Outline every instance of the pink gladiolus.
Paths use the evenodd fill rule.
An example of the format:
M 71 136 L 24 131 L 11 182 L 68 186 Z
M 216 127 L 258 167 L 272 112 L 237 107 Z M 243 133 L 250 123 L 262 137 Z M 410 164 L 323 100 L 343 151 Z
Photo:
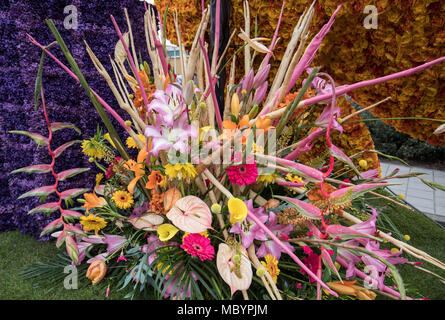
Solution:
M 210 228 L 211 228 L 212 219 L 212 215 L 209 208 L 206 203 L 199 198 L 195 196 L 187 196 L 180 199 L 176 202 L 171 210 L 167 213 L 167 217 L 176 227 L 185 232 L 192 233 L 200 233 Z
M 238 290 L 247 290 L 250 286 L 252 280 L 253 274 L 250 261 L 247 257 L 247 253 L 245 249 L 241 247 L 237 250 L 224 243 L 220 243 L 218 249 L 216 260 L 217 268 L 222 278 L 229 286 L 232 294 Z M 233 260 L 236 255 L 240 258 L 238 262 Z M 239 265 L 237 268 L 237 262 Z

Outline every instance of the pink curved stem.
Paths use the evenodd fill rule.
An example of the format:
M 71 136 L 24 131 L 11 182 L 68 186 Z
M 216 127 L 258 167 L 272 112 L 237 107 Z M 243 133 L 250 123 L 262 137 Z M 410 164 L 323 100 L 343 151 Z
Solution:
M 262 229 L 268 234 L 271 239 L 283 249 L 283 251 L 287 253 L 305 272 L 330 293 L 336 297 L 338 297 L 338 294 L 332 290 L 316 275 L 312 271 L 293 253 L 272 233 L 254 214 L 248 211 L 248 216 Z
M 52 54 L 49 50 L 44 47 L 39 43 L 31 36 L 28 33 L 27 35 L 31 42 L 43 50 L 58 64 L 73 78 L 78 82 L 80 82 L 78 78 L 71 70 Z M 116 111 L 103 100 L 94 90 L 90 88 L 92 92 L 104 107 L 118 122 L 127 132 L 130 131 L 130 127 L 126 125 L 124 120 L 118 115 Z
M 281 23 L 282 17 L 284 10 L 285 5 L 285 1 L 283 1 L 279 18 L 274 34 L 272 41 L 269 47 L 269 51 L 266 56 L 264 64 L 265 67 L 269 62 L 270 58 L 271 57 L 273 48 L 275 47 L 278 35 L 279 28 Z

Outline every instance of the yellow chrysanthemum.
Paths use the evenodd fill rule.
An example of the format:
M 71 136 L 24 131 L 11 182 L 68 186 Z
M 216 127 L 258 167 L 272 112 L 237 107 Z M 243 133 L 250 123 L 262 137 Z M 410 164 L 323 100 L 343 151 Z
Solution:
M 83 230 L 86 231 L 95 231 L 96 235 L 99 230 L 100 230 L 106 227 L 107 223 L 103 218 L 94 215 L 94 214 L 90 214 L 87 216 L 83 216 L 80 218 L 80 222 L 83 226 Z
M 274 282 L 276 283 L 277 281 L 277 276 L 279 275 L 280 271 L 280 270 L 278 267 L 278 262 L 275 258 L 275 257 L 269 254 L 268 253 L 265 257 L 265 260 L 267 261 L 261 261 L 261 263 L 266 269 L 271 276 Z
M 82 145 L 81 145 L 83 153 L 90 157 L 100 159 L 104 158 L 106 154 L 106 150 L 104 146 L 99 142 L 93 139 L 88 139 L 90 140 L 83 140 Z
M 112 199 L 115 203 L 118 208 L 122 209 L 126 209 L 131 207 L 134 202 L 133 197 L 129 192 L 121 190 L 114 192 Z
M 98 173 L 96 176 L 96 187 L 98 186 L 104 177 L 105 176 L 101 173 Z
M 166 164 L 164 168 L 165 168 L 165 173 L 169 178 L 174 179 L 178 178 L 179 179 L 183 179 L 190 178 L 192 179 L 196 177 L 197 173 L 196 169 L 193 165 L 189 163 L 185 164 L 178 163 L 176 164 Z
M 131 136 L 127 138 L 126 143 L 127 147 L 130 148 L 139 149 L 139 147 L 134 139 Z M 137 135 L 143 144 L 145 145 L 145 136 L 143 134 L 139 134 Z

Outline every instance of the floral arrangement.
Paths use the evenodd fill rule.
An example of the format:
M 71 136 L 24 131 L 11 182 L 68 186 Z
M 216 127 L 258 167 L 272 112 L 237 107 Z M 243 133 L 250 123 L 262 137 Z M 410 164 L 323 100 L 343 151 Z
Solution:
M 409 0 L 382 1 L 368 4 L 375 5 L 378 13 L 378 29 L 365 29 L 362 24 L 368 14 L 364 12 L 365 4 L 350 0 L 342 2 L 343 9 L 338 14 L 339 22 L 325 38 L 314 63 L 322 66 L 340 83 L 351 83 L 394 72 L 403 68 L 410 68 L 435 56 L 445 55 L 444 42 L 444 22 L 439 13 L 444 10 L 443 2 L 436 0 L 420 2 Z M 434 145 L 445 145 L 444 135 L 432 133 L 443 123 L 445 98 L 442 85 L 445 72 L 443 65 L 438 65 L 414 76 L 360 89 L 350 94 L 362 105 L 370 105 L 391 95 L 391 101 L 369 111 L 379 117 L 399 131 Z M 293 18 L 303 13 L 307 2 L 299 0 L 288 0 L 286 4 L 287 9 L 284 13 L 280 35 L 281 40 L 274 49 L 275 60 L 271 61 L 272 68 L 270 78 L 274 77 L 294 30 Z M 280 14 L 281 2 L 264 0 L 250 2 L 251 11 L 250 16 L 258 22 L 256 26 L 259 34 L 266 35 L 273 34 L 276 21 Z M 195 0 L 196 6 L 191 6 L 189 1 L 177 0 L 169 6 L 174 7 L 184 19 L 184 27 L 193 32 L 183 37 L 186 48 L 192 45 L 194 33 L 199 24 L 199 1 Z M 338 5 L 338 1 L 320 0 L 314 4 L 315 16 L 309 30 L 315 34 L 324 25 Z M 230 29 L 244 28 L 244 0 L 235 0 L 230 2 L 232 7 Z M 167 34 L 171 39 L 175 39 L 175 29 L 173 24 L 167 23 Z M 159 0 L 159 7 L 161 11 L 167 6 L 168 0 Z M 350 31 L 345 25 L 353 27 L 355 32 Z M 367 136 L 363 134 L 360 139 L 366 140 Z M 338 50 L 338 54 L 332 54 L 332 50 Z M 234 39 L 237 45 L 242 43 Z
M 396 171 L 385 177 L 368 165 L 376 151 L 364 149 L 349 157 L 335 143 L 333 132 L 342 133 L 347 120 L 360 114 L 358 110 L 345 115 L 337 105 L 337 98 L 353 90 L 413 74 L 442 61 L 443 57 L 411 69 L 349 85 L 337 86 L 331 76 L 310 65 L 342 6 L 339 6 L 319 32 L 308 43 L 308 27 L 314 14 L 314 6 L 308 7 L 297 23 L 296 30 L 272 83 L 268 82 L 273 50 L 278 38 L 284 5 L 269 47 L 264 44 L 268 40 L 241 30 L 238 36 L 243 40 L 244 64 L 250 68 L 239 82 L 235 82 L 236 54 L 230 57 L 230 75 L 226 88 L 225 106 L 219 106 L 215 90 L 223 56 L 218 56 L 220 29 L 220 1 L 217 0 L 215 18 L 215 50 L 209 54 L 204 38 L 210 18 L 210 9 L 202 7 L 202 18 L 189 53 L 185 51 L 176 14 L 174 19 L 183 75 L 175 74 L 165 44 L 164 20 L 146 7 L 144 27 L 151 66 L 136 53 L 131 26 L 127 15 L 128 32 L 123 33 L 112 15 L 111 19 L 119 38 L 111 62 L 114 79 L 86 43 L 86 49 L 95 66 L 112 91 L 120 108 L 127 112 L 129 119 L 125 120 L 89 86 L 52 21 L 46 21 L 57 42 L 44 47 L 28 34 L 29 40 L 43 50 L 36 82 L 36 106 L 41 104 L 49 132 L 48 139 L 41 134 L 19 131 L 49 149 L 51 164 L 34 165 L 20 170 L 32 173 L 52 172 L 56 184 L 29 191 L 24 196 L 39 196 L 43 202 L 49 194 L 57 193 L 59 202 L 43 204 L 30 212 L 59 212 L 59 216 L 41 231 L 55 236 L 57 247 L 64 244 L 72 264 L 79 267 L 88 265 L 85 275 L 94 285 L 108 282 L 108 290 L 126 289 L 129 297 L 154 297 L 176 299 L 225 299 L 241 297 L 245 299 L 350 299 L 373 300 L 380 294 L 396 299 L 411 299 L 395 265 L 402 264 L 418 265 L 420 259 L 445 270 L 445 264 L 407 243 L 407 238 L 398 239 L 378 229 L 378 222 L 383 210 L 370 206 L 365 195 L 371 194 L 391 205 L 406 205 L 385 195 L 383 189 L 391 184 L 391 179 L 411 177 L 418 174 L 400 175 Z M 51 138 L 54 129 L 75 128 L 72 124 L 51 122 L 46 112 L 42 66 L 48 56 L 82 85 L 103 121 L 106 131 L 99 128 L 96 134 L 81 143 L 82 152 L 103 172 L 95 176 L 96 184 L 93 190 L 82 189 L 59 191 L 59 182 L 87 170 L 80 168 L 55 173 L 54 162 L 63 146 L 53 150 Z M 55 43 L 59 46 L 70 66 L 63 64 L 50 50 Z M 128 135 L 122 140 L 110 120 L 109 113 Z M 252 67 L 254 58 L 261 58 L 260 67 L 256 70 Z M 315 148 L 317 158 L 304 158 Z M 73 199 L 81 195 L 80 205 L 76 207 Z M 299 78 L 302 84 L 294 89 Z

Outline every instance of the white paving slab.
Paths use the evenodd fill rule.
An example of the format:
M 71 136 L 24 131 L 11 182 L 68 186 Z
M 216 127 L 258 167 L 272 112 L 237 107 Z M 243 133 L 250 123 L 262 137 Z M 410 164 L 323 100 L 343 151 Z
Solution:
M 430 188 L 419 179 L 415 177 L 411 178 L 405 179 L 391 179 L 390 183 L 399 183 L 402 185 L 398 185 L 389 187 L 395 194 L 403 194 L 407 202 L 421 211 L 434 220 L 445 221 L 445 192 L 440 190 L 434 190 Z M 385 162 L 384 159 L 381 163 L 382 175 L 384 176 L 390 174 L 394 169 L 399 168 L 399 174 L 403 174 L 417 172 L 421 172 L 426 174 L 419 176 L 423 179 L 445 185 L 445 171 L 415 166 L 408 167 L 402 164 L 396 164 L 392 162 Z

